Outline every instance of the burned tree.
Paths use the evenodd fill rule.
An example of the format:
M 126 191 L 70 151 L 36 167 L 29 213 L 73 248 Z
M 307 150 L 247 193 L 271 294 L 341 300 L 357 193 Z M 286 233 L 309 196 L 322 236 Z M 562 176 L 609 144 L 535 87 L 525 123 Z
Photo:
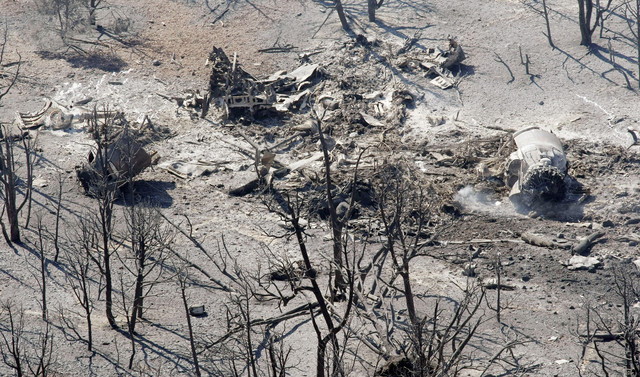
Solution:
M 113 206 L 120 193 L 120 188 L 127 183 L 132 183 L 133 176 L 139 173 L 151 164 L 151 157 L 135 139 L 122 113 L 114 112 L 105 109 L 100 112 L 95 107 L 89 120 L 89 131 L 97 147 L 89 154 L 87 163 L 76 170 L 77 176 L 87 195 L 93 197 L 97 205 L 97 213 L 92 222 L 100 237 L 100 242 L 94 244 L 95 251 L 91 258 L 96 264 L 105 279 L 106 316 L 111 326 L 116 327 L 113 311 L 111 257 L 114 251 L 112 245 L 113 221 L 114 215 Z
M 580 44 L 586 46 L 590 46 L 592 42 L 592 36 L 594 32 L 603 19 L 603 13 L 608 10 L 613 0 L 607 0 L 607 4 L 604 8 L 600 4 L 600 0 L 596 0 L 595 5 L 593 0 L 578 0 L 578 4 L 579 10 L 578 17 L 581 36 L 581 40 Z M 592 25 L 592 16 L 594 16 L 594 5 L 595 7 L 595 19 Z
M 615 263 L 612 268 L 614 278 L 612 296 L 617 302 L 613 310 L 607 310 L 604 305 L 597 307 L 590 304 L 586 305 L 586 315 L 578 319 L 578 334 L 583 345 L 582 354 L 583 358 L 587 347 L 592 346 L 600 359 L 599 372 L 606 376 L 613 375 L 623 375 L 627 377 L 640 375 L 640 320 L 638 316 L 637 303 L 640 298 L 640 286 L 638 282 L 638 272 L 633 264 Z
M 348 32 L 352 31 L 347 21 L 343 6 L 341 0 L 334 0 L 336 10 L 338 14 L 342 27 L 344 31 Z
M 367 2 L 368 18 L 370 22 L 374 22 L 376 21 L 375 14 L 376 10 L 381 7 L 384 1 L 385 0 L 367 0 Z
M 7 127 L 2 126 L 0 145 L 0 171 L 1 195 L 4 205 L 3 214 L 6 210 L 9 227 L 9 233 L 7 233 L 4 221 L 0 221 L 4 237 L 8 243 L 20 243 L 19 213 L 29 198 L 33 173 L 32 143 L 28 142 L 29 134 L 25 133 L 16 134 Z M 2 99 L 13 87 L 18 79 L 21 65 L 21 58 L 18 54 L 18 60 L 15 64 L 15 71 L 11 74 L 0 76 L 0 107 Z M 18 179 L 18 170 L 22 164 L 26 166 L 26 176 L 24 180 L 26 184 L 22 202 L 18 203 L 19 198 Z M 0 66 L 10 66 L 4 63 L 8 30 L 6 24 L 0 45 Z M 16 160 L 15 152 L 18 148 L 17 144 L 21 141 L 27 161 L 22 163 Z
M 111 242 L 113 227 L 113 208 L 117 195 L 118 185 L 114 183 L 111 171 L 109 147 L 116 131 L 115 123 L 116 119 L 115 114 L 106 110 L 102 119 L 95 108 L 89 121 L 92 136 L 97 145 L 96 155 L 90 154 L 89 163 L 96 162 L 89 167 L 85 167 L 77 171 L 78 177 L 87 192 L 94 198 L 97 205 L 97 215 L 93 216 L 88 226 L 94 227 L 97 232 L 99 241 L 92 244 L 94 251 L 90 256 L 105 279 L 105 309 L 107 320 L 112 327 L 117 327 L 113 313 L 113 289 L 111 265 L 111 259 L 112 253 Z
M 12 73 L 7 72 L 0 75 L 0 107 L 2 106 L 1 103 L 2 98 L 10 91 L 15 84 L 19 76 L 20 69 L 22 61 L 20 55 L 18 54 L 18 62 L 7 63 L 5 60 L 5 55 L 7 43 L 8 33 L 8 26 L 6 23 L 2 32 L 0 43 L 0 66 L 8 67 L 13 65 L 15 68 L 14 72 Z
M 124 219 L 126 227 L 123 239 L 128 239 L 129 244 L 127 249 L 122 249 L 118 256 L 124 267 L 133 278 L 133 295 L 131 309 L 128 321 L 130 335 L 134 333 L 137 319 L 143 318 L 144 300 L 155 284 L 159 282 L 162 271 L 162 267 L 165 260 L 167 248 L 172 244 L 173 234 L 166 228 L 156 208 L 150 203 L 135 204 L 124 210 Z
M 387 361 L 376 373 L 381 376 L 416 376 L 457 375 L 462 360 L 481 323 L 482 317 L 479 310 L 485 293 L 472 284 L 462 288 L 461 297 L 450 310 L 436 297 L 430 316 L 417 306 L 420 301 L 412 283 L 411 266 L 416 259 L 430 256 L 428 250 L 447 223 L 436 212 L 438 197 L 429 185 L 419 181 L 419 173 L 403 164 L 383 165 L 375 175 L 379 218 L 382 223 L 386 240 L 371 261 L 359 260 L 357 269 L 359 273 L 358 280 L 357 308 L 364 319 L 374 324 L 379 342 L 369 342 L 370 348 Z M 403 298 L 407 313 L 400 317 L 392 301 L 396 294 Z M 399 337 L 389 330 L 389 323 L 400 328 L 404 336 Z M 368 300 L 373 300 L 377 312 L 382 314 L 375 314 Z M 383 273 L 390 270 L 392 274 Z
M 96 230 L 88 220 L 89 214 L 79 217 L 74 227 L 75 232 L 71 237 L 71 241 L 68 246 L 64 248 L 64 261 L 68 268 L 70 273 L 65 275 L 67 281 L 76 300 L 81 306 L 86 323 L 87 331 L 87 343 L 89 352 L 93 350 L 93 335 L 92 323 L 93 301 L 91 297 L 92 289 L 91 283 L 94 273 L 91 267 L 92 263 L 92 255 L 95 251 L 98 238 Z M 67 326 L 81 339 L 72 321 L 68 321 Z M 66 318 L 62 315 L 63 320 Z
M 87 53 L 78 44 L 86 42 L 78 39 L 77 37 L 78 32 L 85 29 L 96 25 L 97 17 L 97 13 L 102 7 L 104 0 L 36 0 L 35 3 L 38 11 L 43 14 L 49 16 L 55 20 L 54 24 L 57 30 L 56 31 L 61 41 L 68 47 L 82 53 Z
M 178 281 L 180 289 L 182 301 L 185 313 L 185 319 L 186 317 L 188 331 L 190 348 L 195 370 L 194 372 L 196 377 L 200 377 L 201 375 L 200 369 L 193 331 L 193 326 L 191 320 L 191 315 L 187 298 L 186 290 L 187 284 L 188 275 L 181 272 L 177 276 Z
M 9 224 L 9 234 L 7 234 L 4 221 L 0 221 L 4 237 L 8 243 L 21 243 L 19 220 L 19 214 L 29 199 L 30 195 L 33 173 L 33 160 L 32 156 L 31 145 L 25 140 L 30 137 L 28 132 L 18 135 L 12 134 L 5 126 L 2 129 L 3 138 L 0 142 L 0 181 L 2 189 L 1 195 Z M 26 189 L 23 194 L 23 200 L 18 204 L 20 192 L 18 185 L 19 181 L 18 172 L 22 164 L 26 165 Z M 26 157 L 25 162 L 21 163 L 16 157 L 15 152 L 18 149 L 17 142 L 22 139 L 22 147 Z
M 29 375 L 36 376 L 47 376 L 51 371 L 51 366 L 54 361 L 54 357 L 55 353 L 53 348 L 54 340 L 50 324 L 46 321 L 40 332 L 33 334 L 25 329 L 24 308 L 16 308 L 15 302 L 7 301 L 2 303 L 0 310 L 0 322 L 2 325 L 0 328 L 0 355 L 4 364 L 13 370 L 18 377 Z
M 625 8 L 625 19 L 632 35 L 636 46 L 638 74 L 640 78 L 640 75 L 640 0 L 632 1 L 628 0 L 624 2 Z M 639 78 L 638 84 L 640 88 L 640 79 Z

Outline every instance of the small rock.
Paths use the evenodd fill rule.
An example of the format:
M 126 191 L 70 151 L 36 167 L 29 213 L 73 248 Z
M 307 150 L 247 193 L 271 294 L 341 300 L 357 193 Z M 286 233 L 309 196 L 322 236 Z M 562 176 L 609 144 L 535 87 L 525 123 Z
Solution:
M 476 275 L 475 269 L 477 268 L 477 264 L 473 263 L 467 263 L 464 268 L 462 272 L 463 277 L 464 276 L 471 277 L 475 277 Z
M 597 268 L 601 266 L 601 262 L 598 258 L 594 257 L 587 257 L 579 255 L 573 255 L 568 262 L 567 267 L 570 270 L 584 270 L 593 271 Z
M 158 60 L 153 60 L 152 65 L 155 66 L 160 66 L 161 64 L 162 63 Z
M 189 308 L 189 314 L 192 316 L 197 317 L 201 317 L 206 316 L 206 313 L 204 305 L 199 305 L 201 306 L 194 306 Z
M 339 203 L 336 208 L 336 215 L 340 218 L 344 217 L 347 213 L 349 209 L 349 205 L 344 201 L 343 201 Z
M 561 360 L 556 360 L 555 363 L 559 365 L 562 365 L 570 362 L 570 360 L 564 359 L 559 359 Z
M 635 264 L 639 271 L 640 271 L 640 258 L 637 259 L 632 262 Z
M 45 179 L 41 178 L 37 178 L 33 180 L 32 184 L 34 187 L 38 187 L 42 188 L 48 186 L 48 181 Z
M 602 225 L 603 227 L 608 228 L 614 227 L 615 225 L 612 220 L 607 220 L 602 223 Z

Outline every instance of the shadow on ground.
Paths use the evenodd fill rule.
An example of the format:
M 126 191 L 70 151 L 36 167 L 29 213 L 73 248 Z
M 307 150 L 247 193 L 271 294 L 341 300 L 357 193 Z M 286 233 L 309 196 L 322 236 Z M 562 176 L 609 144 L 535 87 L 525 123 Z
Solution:
M 116 55 L 112 53 L 107 53 L 93 52 L 86 54 L 73 52 L 67 53 L 63 53 L 47 51 L 38 51 L 37 55 L 43 59 L 50 60 L 66 60 L 73 68 L 96 69 L 107 72 L 119 72 L 127 66 L 126 62 Z
M 169 208 L 173 203 L 173 198 L 169 195 L 168 191 L 175 189 L 176 186 L 174 182 L 170 182 L 154 180 L 140 180 L 133 183 L 136 201 L 144 203 L 150 203 L 161 208 Z M 123 187 L 123 194 L 116 203 L 120 205 L 129 205 L 130 200 L 127 198 L 126 191 L 126 187 Z

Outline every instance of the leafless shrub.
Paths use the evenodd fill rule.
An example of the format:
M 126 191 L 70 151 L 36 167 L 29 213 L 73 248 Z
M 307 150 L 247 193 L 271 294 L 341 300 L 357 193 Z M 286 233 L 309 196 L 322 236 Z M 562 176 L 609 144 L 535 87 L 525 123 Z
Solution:
M 4 96 L 8 94 L 8 93 L 15 84 L 19 76 L 22 61 L 19 53 L 17 62 L 8 63 L 5 56 L 7 44 L 8 30 L 8 24 L 5 23 L 4 27 L 0 36 L 0 67 L 7 67 L 14 66 L 15 68 L 13 72 L 5 71 L 0 72 L 0 107 L 2 106 L 1 101 Z
M 600 0 L 596 0 L 595 5 L 593 0 L 578 0 L 579 10 L 578 19 L 580 28 L 581 38 L 580 44 L 589 47 L 592 42 L 592 36 L 594 32 L 603 19 L 603 13 L 608 10 L 613 0 L 607 0 L 607 6 L 601 7 Z M 594 9 L 595 11 L 595 17 L 593 17 Z M 592 25 L 592 19 L 596 19 L 595 20 Z
M 36 0 L 36 5 L 39 12 L 49 17 L 56 24 L 56 28 L 58 35 L 65 45 L 77 49 L 77 41 L 74 37 L 91 26 L 96 25 L 97 17 L 97 11 L 101 9 L 104 0 Z
M 39 333 L 34 334 L 26 331 L 25 328 L 24 309 L 17 309 L 14 303 L 10 301 L 5 301 L 2 305 L 0 314 L 2 318 L 0 330 L 0 336 L 2 339 L 2 344 L 0 344 L 0 354 L 5 365 L 9 367 L 15 372 L 17 376 L 29 375 L 47 377 L 51 371 L 51 366 L 54 359 L 53 345 L 54 341 L 50 326 L 48 322 L 44 322 L 44 326 Z
M 628 377 L 640 375 L 640 314 L 634 305 L 640 300 L 640 286 L 638 282 L 638 273 L 633 265 L 626 265 L 620 264 L 614 267 L 614 287 L 613 292 L 616 298 L 620 300 L 619 310 L 612 314 L 606 312 L 600 308 L 595 308 L 591 305 L 586 305 L 586 313 L 581 324 L 579 319 L 578 326 L 578 334 L 583 345 L 582 357 L 585 357 L 586 350 L 589 346 L 593 347 L 601 362 L 601 372 L 605 375 L 621 372 Z
M 94 228 L 88 221 L 88 215 L 79 217 L 74 227 L 75 232 L 68 246 L 64 248 L 64 261 L 70 273 L 65 275 L 66 280 L 69 285 L 76 300 L 82 308 L 83 313 L 78 314 L 85 318 L 87 330 L 87 343 L 89 352 L 93 350 L 93 345 L 92 314 L 94 306 L 92 299 L 92 283 L 94 272 L 91 267 L 92 265 L 92 255 L 95 251 L 98 235 Z M 63 310 L 61 317 L 67 326 L 73 331 L 79 339 L 82 339 L 72 322 L 64 321 L 65 317 Z M 67 308 L 72 314 L 76 313 Z
M 201 375 L 200 368 L 198 360 L 198 355 L 195 342 L 189 307 L 186 291 L 187 285 L 188 275 L 182 271 L 177 275 L 181 296 L 185 312 L 185 316 L 187 323 L 188 333 L 191 353 L 195 370 L 196 377 L 200 377 Z
M 31 192 L 33 176 L 34 152 L 35 139 L 31 140 L 28 132 L 14 133 L 7 127 L 3 126 L 0 130 L 0 184 L 2 189 L 0 195 L 4 205 L 2 212 L 6 211 L 10 234 L 7 234 L 4 221 L 0 220 L 0 224 L 3 234 L 7 243 L 20 243 L 20 230 L 18 220 L 18 216 L 27 200 L 30 214 L 31 200 Z M 6 23 L 0 38 L 0 67 L 6 67 L 15 66 L 14 72 L 0 72 L 0 108 L 2 99 L 11 90 L 18 80 L 22 60 L 18 53 L 18 62 L 6 63 L 5 59 L 8 31 Z M 23 196 L 23 201 L 18 205 L 18 170 L 22 164 L 26 168 L 25 179 L 26 185 Z M 15 150 L 21 140 L 26 161 L 16 161 Z M 26 225 L 28 225 L 30 215 L 27 215 Z
M 444 223 L 432 209 L 438 203 L 437 196 L 426 184 L 421 183 L 413 171 L 400 163 L 395 165 L 381 166 L 376 177 L 376 187 L 379 216 L 386 238 L 384 245 L 371 262 L 359 264 L 359 287 L 364 287 L 370 282 L 369 289 L 360 290 L 358 307 L 368 321 L 375 323 L 379 341 L 374 346 L 385 359 L 391 361 L 378 371 L 380 375 L 423 376 L 456 374 L 470 340 L 474 337 L 482 319 L 478 312 L 484 298 L 484 291 L 472 285 L 463 288 L 462 297 L 453 307 L 444 309 L 440 300 L 434 300 L 432 315 L 421 314 L 417 306 L 410 270 L 411 260 L 428 255 L 428 247 L 433 243 Z M 404 324 L 388 312 L 397 313 L 392 299 L 399 294 L 403 297 L 408 321 Z M 397 328 L 406 335 L 398 339 L 392 328 Z M 377 303 L 373 308 L 368 306 L 367 299 L 373 299 Z M 376 308 L 386 308 L 381 315 Z M 402 280 L 396 285 L 397 277 Z
M 113 289 L 111 263 L 111 258 L 115 248 L 112 244 L 114 213 L 113 208 L 117 196 L 118 186 L 114 183 L 109 164 L 110 160 L 109 147 L 117 131 L 116 123 L 117 119 L 116 114 L 105 109 L 100 115 L 95 107 L 92 115 L 88 121 L 91 134 L 97 146 L 95 156 L 91 153 L 90 158 L 96 159 L 97 163 L 91 165 L 90 169 L 78 171 L 78 177 L 81 182 L 85 181 L 90 182 L 88 192 L 94 199 L 97 207 L 95 214 L 91 214 L 85 225 L 92 228 L 97 237 L 92 239 L 91 244 L 93 251 L 90 256 L 105 280 L 105 312 L 109 323 L 113 328 L 117 327 L 113 313 Z
M 118 237 L 125 243 L 114 252 L 124 272 L 119 274 L 121 302 L 121 307 L 127 322 L 127 332 L 131 341 L 132 353 L 129 362 L 129 369 L 132 369 L 135 352 L 136 325 L 139 319 L 143 318 L 144 306 L 144 299 L 150 295 L 154 286 L 164 280 L 168 280 L 174 275 L 164 276 L 164 269 L 168 248 L 172 245 L 174 234 L 164 223 L 156 208 L 150 203 L 140 202 L 123 209 L 124 233 Z

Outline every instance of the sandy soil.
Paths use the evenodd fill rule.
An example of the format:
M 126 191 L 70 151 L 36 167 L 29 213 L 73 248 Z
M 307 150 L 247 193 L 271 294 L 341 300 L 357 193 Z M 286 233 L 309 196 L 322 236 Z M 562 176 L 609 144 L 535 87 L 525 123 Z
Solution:
M 90 29 L 77 36 L 100 44 L 84 44 L 86 55 L 62 48 L 50 18 L 37 12 L 30 0 L 0 0 L 9 35 L 5 63 L 22 57 L 20 80 L 0 104 L 0 123 L 11 124 L 17 112 L 36 112 L 48 97 L 67 107 L 86 98 L 93 99 L 82 107 L 105 106 L 124 112 L 127 120 L 141 122 L 146 114 L 158 131 L 147 149 L 157 151 L 160 162 L 137 177 L 136 189 L 144 196 L 158 203 L 166 217 L 184 227 L 187 214 L 195 235 L 208 250 L 217 250 L 223 236 L 231 256 L 243 270 L 254 271 L 276 259 L 300 260 L 295 239 L 270 237 L 286 232 L 279 217 L 264 206 L 260 195 L 228 196 L 228 191 L 254 178 L 252 159 L 242 152 L 253 149 L 237 130 L 266 146 L 278 144 L 309 118 L 308 112 L 223 122 L 214 110 L 205 120 L 170 99 L 194 90 L 206 91 L 211 70 L 206 61 L 213 45 L 222 48 L 256 78 L 299 66 L 301 53 L 323 68 L 322 80 L 314 86 L 319 92 L 351 98 L 400 87 L 416 98 L 402 121 L 386 122 L 384 130 L 354 122 L 352 109 L 368 109 L 355 104 L 329 120 L 338 176 L 348 180 L 358 148 L 373 146 L 364 158 L 365 171 L 391 156 L 411 162 L 457 214 L 438 212 L 448 223 L 427 256 L 415 259 L 411 268 L 424 314 L 432 307 L 431 297 L 459 299 L 457 288 L 470 281 L 461 273 L 471 254 L 476 255 L 478 281 L 495 276 L 495 259 L 500 255 L 505 280 L 516 289 L 504 292 L 503 324 L 498 324 L 492 310 L 483 307 L 483 321 L 470 356 L 479 366 L 511 339 L 523 342 L 512 349 L 518 365 L 495 364 L 492 375 L 600 375 L 599 359 L 591 346 L 583 356 L 578 332 L 582 333 L 587 304 L 598 309 L 603 316 L 618 316 L 620 300 L 612 292 L 615 265 L 629 265 L 636 258 L 640 215 L 638 150 L 626 128 L 638 126 L 637 92 L 626 88 L 625 74 L 633 87 L 638 87 L 636 52 L 621 9 L 607 19 L 602 39 L 596 31 L 591 52 L 581 45 L 575 0 L 549 0 L 552 36 L 557 49 L 548 46 L 540 1 L 449 1 L 387 0 L 378 13 L 378 23 L 366 22 L 366 1 L 344 1 L 354 32 L 366 36 L 367 43 L 356 43 L 343 32 L 329 2 L 300 0 L 131 2 L 110 0 L 97 19 L 106 30 L 114 30 L 116 19 L 127 19 L 128 29 L 113 38 Z M 145 302 L 148 308 L 140 325 L 134 368 L 129 371 L 130 340 L 109 327 L 103 314 L 103 293 L 95 307 L 95 355 L 61 324 L 58 308 L 62 306 L 83 335 L 82 317 L 69 313 L 80 309 L 68 288 L 66 265 L 50 261 L 47 266 L 55 348 L 54 375 L 192 375 L 193 371 L 181 298 L 174 278 L 158 284 Z M 553 214 L 531 216 L 514 211 L 504 188 L 477 173 L 482 162 L 497 170 L 506 156 L 499 151 L 513 131 L 534 124 L 556 133 L 564 142 L 573 175 L 582 186 L 583 202 L 561 204 Z M 75 167 L 83 162 L 93 144 L 82 123 L 65 130 L 40 129 L 33 214 L 40 214 L 50 230 L 59 176 L 64 178 L 62 225 L 70 234 L 76 218 L 96 206 L 75 181 Z M 30 342 L 42 327 L 34 220 L 23 232 L 27 246 L 0 247 L 0 297 L 24 307 Z M 442 90 L 430 84 L 419 69 L 402 69 L 385 54 L 416 34 L 420 37 L 412 52 L 445 44 L 450 35 L 463 46 L 467 58 L 455 72 L 459 78 L 457 88 Z M 200 347 L 225 334 L 225 319 L 232 301 L 196 271 L 187 294 L 192 305 L 205 305 L 208 316 L 193 320 Z M 564 264 L 572 257 L 568 249 L 539 247 L 522 242 L 518 234 L 527 232 L 572 244 L 599 229 L 606 234 L 589 252 L 603 262 L 595 272 L 569 271 Z M 291 376 L 314 375 L 316 339 L 307 315 L 278 326 L 286 335 L 284 343 L 293 347 Z M 324 282 L 328 273 L 325 250 L 330 250 L 329 224 L 310 215 L 309 245 Z M 319 151 L 316 138 L 306 137 L 277 154 L 285 165 L 312 156 Z M 216 267 L 185 238 L 176 235 L 176 249 L 207 272 Z M 275 182 L 276 187 L 289 188 L 309 182 L 309 171 L 321 172 L 320 160 L 303 172 Z M 268 317 L 306 302 L 299 296 L 285 308 L 255 302 L 255 316 Z M 205 373 L 219 375 L 219 354 L 203 352 L 201 362 Z M 375 365 L 354 366 L 351 375 L 372 375 Z M 454 162 L 438 161 L 433 153 L 447 151 L 457 158 Z M 127 206 L 118 201 L 115 219 L 121 226 Z M 258 52 L 268 47 L 294 47 L 282 53 Z M 482 365 L 461 374 L 481 376 Z M 183 179 L 167 172 L 169 166 L 184 174 Z M 363 359 L 376 363 L 371 353 L 362 350 Z M 529 57 L 529 75 L 520 61 Z M 11 373 L 5 365 L 0 365 L 0 374 Z M 621 70 L 612 70 L 612 56 Z M 495 299 L 495 291 L 488 291 L 489 301 Z

